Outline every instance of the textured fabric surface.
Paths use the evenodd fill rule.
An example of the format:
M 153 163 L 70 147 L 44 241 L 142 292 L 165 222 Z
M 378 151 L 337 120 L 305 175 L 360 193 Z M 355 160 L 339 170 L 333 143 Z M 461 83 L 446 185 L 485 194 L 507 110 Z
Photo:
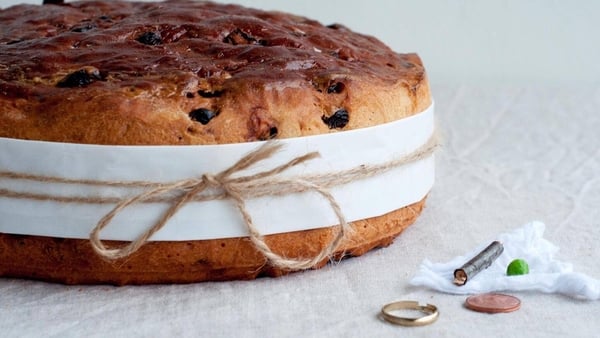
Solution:
M 125 337 L 148 336 L 267 337 L 377 337 L 394 336 L 453 337 L 549 337 L 553 336 L 596 337 L 600 329 L 597 313 L 600 309 L 600 301 L 583 301 L 562 295 L 533 292 L 512 292 L 523 301 L 521 309 L 513 313 L 489 315 L 470 311 L 463 306 L 466 295 L 452 295 L 408 284 L 424 258 L 440 263 L 462 254 L 500 233 L 508 232 L 534 219 L 546 223 L 544 237 L 559 247 L 557 259 L 572 263 L 575 271 L 600 280 L 600 113 L 600 87 L 574 88 L 507 88 L 439 87 L 433 86 L 437 117 L 444 142 L 436 157 L 436 183 L 421 217 L 389 247 L 313 271 L 298 273 L 280 278 L 218 283 L 132 287 L 92 286 L 65 286 L 32 281 L 0 279 L 0 335 L 4 337 Z M 407 299 L 436 304 L 440 311 L 440 318 L 431 326 L 407 328 L 387 324 L 378 318 L 379 309 L 388 302 Z

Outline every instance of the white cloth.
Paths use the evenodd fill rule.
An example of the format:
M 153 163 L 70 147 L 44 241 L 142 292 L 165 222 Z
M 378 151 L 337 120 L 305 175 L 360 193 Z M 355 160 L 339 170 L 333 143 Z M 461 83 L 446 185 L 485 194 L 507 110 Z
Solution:
M 458 286 L 453 283 L 453 272 L 484 249 L 490 242 L 485 243 L 470 251 L 463 256 L 459 256 L 445 263 L 433 263 L 427 259 L 423 261 L 416 275 L 410 283 L 417 286 L 426 286 L 432 289 L 453 294 L 466 294 L 497 291 L 539 291 L 547 293 L 558 293 L 584 299 L 593 300 L 600 300 L 600 281 L 580 273 L 573 272 L 572 264 L 558 261 L 554 257 L 559 248 L 542 237 L 546 226 L 542 223 L 537 221 L 528 224 L 509 233 L 505 233 L 498 236 L 497 240 L 503 243 L 504 251 L 489 267 L 475 276 L 462 286 Z M 514 276 L 506 276 L 506 268 L 511 261 L 518 258 L 524 259 L 528 263 L 530 270 L 529 274 Z

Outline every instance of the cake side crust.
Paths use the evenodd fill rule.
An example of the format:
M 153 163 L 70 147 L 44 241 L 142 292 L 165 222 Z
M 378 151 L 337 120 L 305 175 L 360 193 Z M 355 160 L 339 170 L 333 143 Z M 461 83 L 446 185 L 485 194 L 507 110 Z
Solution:
M 70 284 L 115 284 L 190 283 L 194 282 L 245 279 L 252 279 L 262 276 L 280 276 L 291 272 L 272 267 L 256 249 L 248 238 L 236 238 L 194 241 L 170 242 L 149 242 L 128 258 L 113 262 L 105 261 L 94 253 L 88 240 L 5 234 L 0 233 L 0 277 L 28 278 Z M 425 199 L 381 216 L 358 221 L 352 223 L 353 232 L 345 240 L 332 257 L 334 261 L 351 256 L 359 256 L 377 247 L 387 246 L 406 228 L 414 222 L 424 207 Z M 334 236 L 336 228 L 331 227 L 265 236 L 266 242 L 274 252 L 284 256 L 304 258 L 316 256 Z M 323 267 L 329 261 L 325 260 L 314 268 Z M 119 242 L 107 242 L 111 244 L 122 244 Z

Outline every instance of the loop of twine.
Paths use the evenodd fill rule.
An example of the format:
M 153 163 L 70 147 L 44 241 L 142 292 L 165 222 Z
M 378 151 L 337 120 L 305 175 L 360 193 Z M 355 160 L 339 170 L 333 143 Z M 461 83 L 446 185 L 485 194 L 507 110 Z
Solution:
M 248 231 L 250 240 L 271 265 L 282 269 L 295 270 L 307 269 L 313 267 L 325 259 L 330 258 L 351 230 L 338 203 L 327 188 L 374 176 L 394 168 L 425 158 L 433 153 L 438 144 L 435 132 L 426 143 L 414 151 L 408 154 L 379 165 L 363 165 L 339 172 L 290 178 L 278 178 L 278 174 L 290 168 L 319 156 L 318 152 L 311 152 L 293 159 L 272 169 L 247 176 L 231 177 L 236 173 L 248 168 L 259 162 L 271 157 L 283 146 L 279 143 L 269 142 L 244 156 L 229 168 L 217 174 L 205 173 L 198 178 L 186 179 L 170 183 L 162 183 L 139 181 L 108 181 L 82 180 L 8 172 L 0 172 L 0 178 L 18 179 L 54 183 L 125 187 L 137 187 L 149 189 L 137 195 L 124 199 L 93 197 L 66 197 L 41 194 L 16 192 L 0 188 L 0 196 L 16 198 L 97 204 L 102 203 L 116 203 L 113 209 L 101 218 L 91 232 L 89 239 L 93 249 L 101 257 L 108 260 L 115 260 L 128 257 L 137 251 L 179 211 L 186 204 L 193 201 L 205 201 L 219 199 L 232 199 L 240 213 Z M 254 224 L 245 204 L 246 199 L 269 195 L 279 195 L 311 191 L 318 194 L 328 202 L 339 222 L 334 238 L 313 258 L 286 258 L 272 251 Z M 127 244 L 119 247 L 107 247 L 100 237 L 100 232 L 109 225 L 113 218 L 129 206 L 141 203 L 158 201 L 171 203 L 155 223 L 134 240 Z M 208 189 L 217 193 L 205 194 Z

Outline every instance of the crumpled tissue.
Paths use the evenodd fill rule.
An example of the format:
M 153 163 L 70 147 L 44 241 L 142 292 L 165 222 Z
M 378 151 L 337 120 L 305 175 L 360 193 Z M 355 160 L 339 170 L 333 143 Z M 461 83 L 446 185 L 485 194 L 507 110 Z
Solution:
M 554 256 L 560 248 L 543 238 L 545 227 L 543 223 L 535 221 L 527 224 L 511 232 L 502 234 L 496 239 L 503 243 L 504 249 L 503 253 L 494 261 L 490 267 L 482 271 L 462 286 L 453 285 L 454 271 L 483 250 L 490 242 L 484 243 L 463 256 L 459 256 L 445 263 L 433 263 L 426 258 L 422 263 L 415 277 L 409 282 L 414 286 L 424 286 L 439 291 L 454 294 L 467 294 L 502 291 L 537 291 L 547 293 L 557 293 L 580 299 L 595 300 L 600 299 L 600 281 L 581 273 L 574 272 L 572 264 L 556 260 Z M 524 259 L 529 265 L 529 274 L 514 276 L 506 276 L 506 268 L 511 261 L 518 258 Z

